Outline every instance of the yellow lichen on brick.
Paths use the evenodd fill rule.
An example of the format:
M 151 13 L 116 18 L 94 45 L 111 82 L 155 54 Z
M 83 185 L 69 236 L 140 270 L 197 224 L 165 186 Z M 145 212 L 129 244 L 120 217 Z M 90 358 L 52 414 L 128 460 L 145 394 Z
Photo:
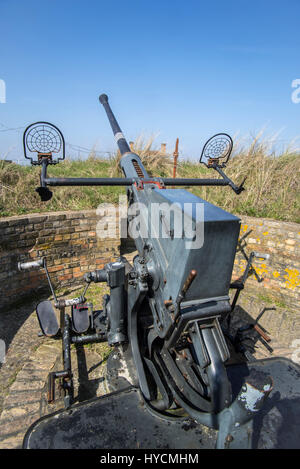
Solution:
M 262 263 L 260 266 L 256 266 L 255 269 L 257 273 L 261 276 L 265 275 L 263 274 L 268 274 L 268 272 L 266 264 Z
M 269 232 L 267 231 L 265 232 L 263 232 L 264 237 L 265 236 L 269 234 Z
M 294 289 L 298 286 L 300 285 L 299 271 L 297 269 L 287 268 L 285 270 L 287 273 L 288 274 L 283 277 L 286 279 L 285 285 L 287 288 Z
M 49 250 L 52 246 L 48 244 L 43 244 L 45 245 L 39 245 L 39 249 L 42 250 Z
M 281 275 L 280 274 L 278 271 L 274 271 L 273 274 L 274 277 L 277 278 Z
M 239 269 L 241 274 L 242 273 L 243 273 L 245 269 L 246 264 L 246 260 L 245 259 L 241 259 L 238 264 L 237 266 Z

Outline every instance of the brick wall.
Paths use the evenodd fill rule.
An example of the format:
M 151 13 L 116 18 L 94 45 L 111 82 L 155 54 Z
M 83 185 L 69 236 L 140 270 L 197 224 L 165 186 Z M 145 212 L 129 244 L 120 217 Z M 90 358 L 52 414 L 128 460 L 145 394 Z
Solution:
M 5 218 L 0 219 L 0 309 L 9 304 L 47 288 L 47 280 L 42 270 L 23 273 L 17 272 L 17 262 L 22 261 L 33 260 L 42 256 L 46 257 L 51 277 L 56 285 L 60 287 L 76 286 L 82 283 L 82 278 L 85 272 L 101 267 L 106 263 L 118 257 L 120 252 L 131 260 L 134 253 L 134 246 L 132 242 L 111 237 L 115 227 L 111 221 L 106 222 L 107 239 L 99 239 L 96 234 L 96 229 L 99 218 L 94 210 L 88 211 L 60 212 Z M 264 282 L 259 285 L 252 275 L 247 282 L 247 287 L 263 295 L 268 295 L 294 309 L 298 308 L 300 297 L 300 226 L 296 224 L 249 217 L 243 217 L 240 238 L 243 250 L 248 256 L 252 250 L 270 254 L 270 259 L 266 261 L 255 261 L 254 265 L 258 274 L 265 278 Z M 246 263 L 243 253 L 239 251 L 236 257 L 233 278 L 237 278 L 243 273 Z
M 254 266 L 259 276 L 263 276 L 264 280 L 260 285 L 256 280 L 254 276 L 249 277 L 246 287 L 254 289 L 257 293 L 271 297 L 296 311 L 299 310 L 300 298 L 300 225 L 296 223 L 291 223 L 243 216 L 240 237 L 241 245 L 245 253 L 249 255 L 251 251 L 256 251 L 260 253 L 266 253 L 270 255 L 269 260 L 254 261 Z M 234 278 L 239 277 L 245 270 L 246 260 L 241 249 L 237 254 L 235 263 L 234 274 Z
M 21 272 L 17 271 L 17 263 L 33 260 L 45 256 L 47 260 L 47 265 L 51 278 L 56 286 L 62 287 L 75 286 L 81 283 L 84 273 L 92 269 L 101 268 L 106 263 L 118 257 L 120 243 L 119 239 L 99 239 L 96 235 L 96 227 L 99 220 L 95 210 L 88 211 L 60 212 L 40 214 L 32 214 L 24 216 L 4 218 L 0 219 L 0 309 L 25 297 L 46 290 L 48 284 L 43 269 Z M 106 226 L 107 230 L 109 235 L 110 226 Z

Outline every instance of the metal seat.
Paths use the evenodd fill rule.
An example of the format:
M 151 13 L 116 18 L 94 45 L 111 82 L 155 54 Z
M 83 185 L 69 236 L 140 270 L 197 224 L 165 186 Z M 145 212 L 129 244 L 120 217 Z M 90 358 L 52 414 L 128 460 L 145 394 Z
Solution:
M 138 389 L 134 386 L 128 387 L 123 382 L 118 391 L 72 406 L 72 412 L 65 409 L 43 417 L 33 424 L 26 433 L 23 444 L 24 449 L 135 449 L 139 448 L 164 449 L 206 449 L 215 447 L 217 438 L 216 430 L 205 427 L 188 417 L 159 416 L 144 402 Z M 249 363 L 237 364 L 227 367 L 229 378 L 235 398 L 243 384 L 243 380 L 253 369 L 258 373 L 264 371 L 272 376 L 276 389 L 260 412 L 255 413 L 253 424 L 254 431 L 251 435 L 251 448 L 288 449 L 300 447 L 300 389 L 299 384 L 300 366 L 285 358 L 272 358 Z M 119 367 L 118 360 L 111 360 L 114 366 Z M 232 441 L 232 448 L 238 440 L 238 436 Z

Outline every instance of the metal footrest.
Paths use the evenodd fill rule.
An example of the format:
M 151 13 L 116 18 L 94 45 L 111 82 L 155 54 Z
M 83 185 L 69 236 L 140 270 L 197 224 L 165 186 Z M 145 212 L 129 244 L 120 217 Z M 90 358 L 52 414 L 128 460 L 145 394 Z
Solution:
M 44 335 L 51 337 L 55 336 L 58 332 L 60 328 L 59 327 L 55 313 L 52 305 L 50 301 L 46 300 L 47 301 L 40 302 L 37 306 L 36 311 L 40 327 Z
M 92 305 L 88 304 L 80 304 L 76 305 L 72 305 L 72 329 L 77 333 L 81 334 L 86 332 L 89 328 L 91 324 L 92 309 Z

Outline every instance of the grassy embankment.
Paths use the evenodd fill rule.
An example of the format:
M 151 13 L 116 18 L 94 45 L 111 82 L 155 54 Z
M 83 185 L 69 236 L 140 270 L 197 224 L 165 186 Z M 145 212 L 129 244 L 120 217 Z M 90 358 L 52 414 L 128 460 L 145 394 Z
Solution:
M 189 189 L 194 193 L 207 200 L 235 214 L 269 218 L 300 223 L 300 182 L 299 178 L 300 162 L 300 154 L 292 151 L 287 150 L 280 155 L 274 156 L 267 142 L 256 138 L 251 145 L 246 148 L 235 149 L 234 154 L 228 165 L 226 172 L 236 183 L 240 183 L 245 176 L 248 176 L 245 184 L 246 190 L 240 196 L 236 196 L 229 188 L 206 187 Z M 0 217 L 18 215 L 27 213 L 63 210 L 70 210 L 93 209 L 103 202 L 110 202 L 117 203 L 119 194 L 125 193 L 125 189 L 120 187 L 67 187 L 53 188 L 53 198 L 48 202 L 41 202 L 34 189 L 39 185 L 39 176 L 40 168 L 10 164 L 0 161 Z M 116 154 L 105 160 L 95 158 L 92 153 L 86 161 L 74 161 L 68 160 L 55 166 L 50 166 L 48 172 L 49 176 L 76 177 L 98 177 L 121 176 L 118 166 L 119 155 Z M 157 151 L 150 150 L 153 145 L 153 139 L 145 143 L 140 140 L 135 150 L 140 156 L 148 171 L 157 176 L 172 176 L 173 161 Z M 217 177 L 217 175 L 206 167 L 187 160 L 183 161 L 179 160 L 177 177 Z

